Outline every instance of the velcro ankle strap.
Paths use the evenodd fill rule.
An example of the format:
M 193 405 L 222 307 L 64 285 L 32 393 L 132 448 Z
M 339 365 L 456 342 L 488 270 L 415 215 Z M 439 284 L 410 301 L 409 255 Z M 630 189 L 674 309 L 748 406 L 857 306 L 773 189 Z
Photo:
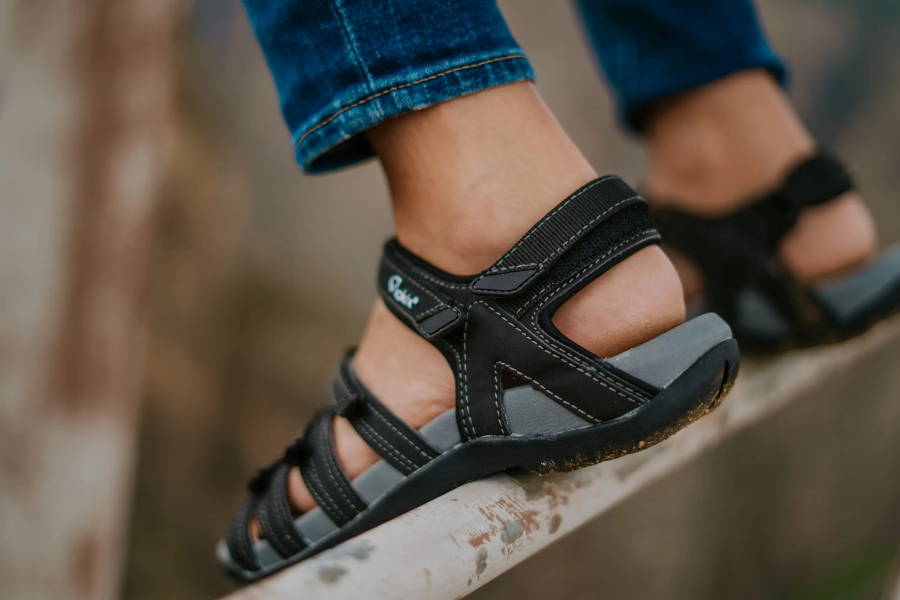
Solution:
M 729 217 L 746 229 L 754 238 L 766 240 L 768 248 L 774 250 L 781 238 L 793 228 L 801 211 L 806 208 L 824 203 L 854 189 L 855 185 L 852 177 L 840 161 L 824 151 L 819 153 L 796 166 L 785 179 L 780 188 L 759 199 L 752 201 L 745 207 Z
M 550 268 L 558 258 L 601 223 L 614 214 L 628 206 L 646 201 L 617 176 L 606 176 L 592 181 L 573 193 L 537 223 L 505 254 L 490 267 L 472 281 L 470 287 L 471 291 L 480 296 L 512 296 L 524 290 Z
M 781 189 L 773 195 L 774 200 L 780 203 L 784 209 L 793 212 L 809 206 L 821 204 L 831 200 L 855 188 L 853 179 L 842 163 L 836 158 L 824 151 L 819 153 L 798 165 L 786 178 Z
M 436 277 L 427 274 L 410 262 L 396 240 L 391 240 L 385 245 L 379 267 L 378 278 L 378 290 L 388 308 L 426 339 L 432 339 L 450 330 L 462 320 L 462 312 L 441 288 Z

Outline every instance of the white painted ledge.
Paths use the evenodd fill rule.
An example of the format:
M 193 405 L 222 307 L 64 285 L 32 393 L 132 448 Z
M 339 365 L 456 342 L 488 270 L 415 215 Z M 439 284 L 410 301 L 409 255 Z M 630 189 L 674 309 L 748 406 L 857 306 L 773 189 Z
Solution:
M 348 599 L 457 599 L 468 594 L 663 475 L 687 463 L 716 444 L 804 394 L 812 385 L 891 345 L 900 345 L 900 319 L 895 319 L 852 341 L 829 347 L 786 354 L 774 360 L 745 363 L 733 392 L 717 410 L 663 443 L 639 453 L 569 473 L 540 477 L 529 473 L 519 476 L 501 475 L 467 484 L 425 505 L 326 552 L 228 596 L 229 600 Z

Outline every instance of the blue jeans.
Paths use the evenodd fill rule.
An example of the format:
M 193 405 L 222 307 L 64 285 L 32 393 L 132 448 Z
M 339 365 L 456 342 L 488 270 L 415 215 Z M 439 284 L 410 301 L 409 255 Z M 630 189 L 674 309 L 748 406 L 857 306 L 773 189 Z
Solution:
M 309 173 L 329 171 L 371 157 L 373 152 L 363 132 L 393 116 L 503 84 L 534 78 L 533 70 L 493 0 L 244 0 L 249 17 L 275 80 L 285 119 L 293 137 L 297 161 Z M 767 68 L 781 81 L 786 70 L 763 36 L 751 0 L 577 0 L 586 31 L 615 96 L 625 122 L 639 129 L 642 109 L 659 99 L 749 68 Z

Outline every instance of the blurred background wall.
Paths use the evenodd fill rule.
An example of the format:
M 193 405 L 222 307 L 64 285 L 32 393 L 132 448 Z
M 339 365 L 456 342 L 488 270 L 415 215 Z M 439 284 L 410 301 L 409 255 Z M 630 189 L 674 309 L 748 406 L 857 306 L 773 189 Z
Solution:
M 342 350 L 356 340 L 373 296 L 372 275 L 380 243 L 390 232 L 387 196 L 377 164 L 371 163 L 329 176 L 304 177 L 294 165 L 290 139 L 279 114 L 274 88 L 238 0 L 194 0 L 163 11 L 171 34 L 171 61 L 164 52 L 158 61 L 171 67 L 155 84 L 166 90 L 162 171 L 154 179 L 151 232 L 147 250 L 149 272 L 134 301 L 147 316 L 146 338 L 133 335 L 144 356 L 139 425 L 123 582 L 124 596 L 137 599 L 213 597 L 231 588 L 212 558 L 212 547 L 225 528 L 250 473 L 279 453 L 326 396 L 327 385 Z M 522 598 L 537 594 L 574 598 L 873 597 L 891 569 L 900 530 L 900 476 L 898 445 L 891 430 L 847 426 L 850 414 L 833 401 L 822 415 L 812 405 L 755 434 L 740 436 L 675 479 L 660 482 L 635 500 L 479 592 L 483 598 Z M 762 0 L 761 9 L 771 37 L 793 67 L 792 95 L 817 137 L 844 156 L 856 172 L 886 242 L 900 240 L 900 35 L 900 5 L 894 0 Z M 616 127 L 608 97 L 581 38 L 569 3 L 510 0 L 500 2 L 512 28 L 534 62 L 542 95 L 599 171 L 619 173 L 639 184 L 644 163 L 639 143 Z M 49 2 L 14 2 L 37 33 L 60 20 Z M 14 211 L 24 199 L 5 199 L 0 234 L 9 236 L 17 226 Z M 0 55 L 0 124 L 4 123 L 3 82 L 11 62 Z M 876 367 L 866 397 L 899 395 L 897 390 L 878 389 Z M 795 432 L 821 426 L 823 433 L 815 447 Z M 900 422 L 900 415 L 879 403 L 879 424 Z M 857 401 L 848 384 L 825 391 Z M 15 545 L 9 529 L 3 528 L 2 545 Z M 61 498 L 78 490 L 62 487 Z

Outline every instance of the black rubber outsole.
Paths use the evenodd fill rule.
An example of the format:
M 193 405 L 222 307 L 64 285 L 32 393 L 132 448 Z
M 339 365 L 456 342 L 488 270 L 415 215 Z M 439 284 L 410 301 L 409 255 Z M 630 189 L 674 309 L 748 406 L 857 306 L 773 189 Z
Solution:
M 521 468 L 542 473 L 574 470 L 645 449 L 669 437 L 719 405 L 732 387 L 739 369 L 739 354 L 737 342 L 730 338 L 711 348 L 680 376 L 647 403 L 620 417 L 593 426 L 552 435 L 534 436 L 487 436 L 457 445 L 409 476 L 344 526 L 298 554 L 268 567 L 253 572 L 231 568 L 228 573 L 243 583 L 256 581 L 317 554 L 420 506 L 468 482 L 513 469 Z

